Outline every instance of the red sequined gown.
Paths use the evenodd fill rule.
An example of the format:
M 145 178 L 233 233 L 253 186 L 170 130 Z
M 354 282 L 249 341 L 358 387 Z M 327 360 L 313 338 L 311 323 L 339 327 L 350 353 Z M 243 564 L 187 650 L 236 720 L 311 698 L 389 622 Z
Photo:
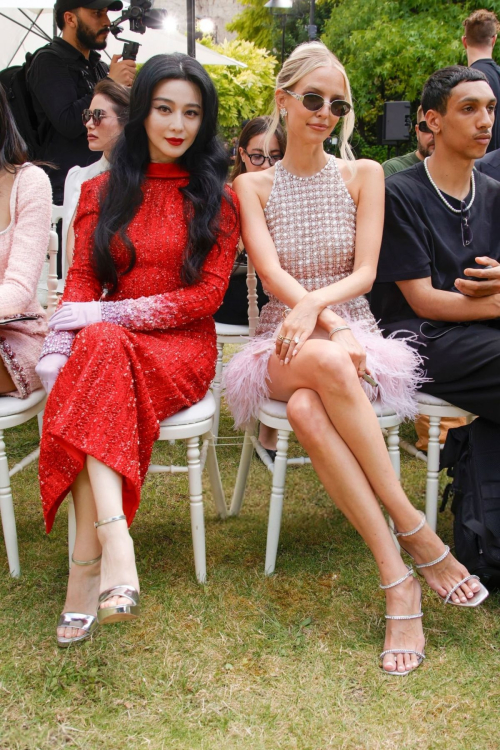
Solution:
M 78 332 L 51 332 L 47 338 L 41 356 L 54 352 L 70 354 L 49 396 L 45 410 L 39 467 L 42 502 L 47 531 L 51 529 L 58 508 L 83 466 L 87 453 L 123 475 L 123 508 L 130 525 L 139 505 L 141 485 L 146 475 L 154 441 L 158 437 L 160 421 L 203 398 L 214 375 L 216 356 L 216 335 L 212 316 L 222 302 L 233 264 L 239 235 L 235 195 L 231 194 L 235 209 L 222 200 L 219 239 L 204 263 L 201 280 L 189 287 L 182 283 L 181 273 L 187 230 L 180 187 L 188 184 L 188 173 L 175 164 L 150 164 L 144 186 L 144 200 L 127 232 L 136 249 L 137 259 L 133 271 L 120 277 L 117 291 L 101 303 L 103 322 L 86 327 Z M 100 300 L 103 291 L 93 271 L 91 260 L 92 237 L 98 219 L 99 191 L 109 175 L 103 174 L 83 184 L 75 222 L 75 246 L 74 261 L 67 278 L 63 300 L 77 302 Z M 119 271 L 127 267 L 127 254 L 122 243 L 115 242 L 112 252 Z

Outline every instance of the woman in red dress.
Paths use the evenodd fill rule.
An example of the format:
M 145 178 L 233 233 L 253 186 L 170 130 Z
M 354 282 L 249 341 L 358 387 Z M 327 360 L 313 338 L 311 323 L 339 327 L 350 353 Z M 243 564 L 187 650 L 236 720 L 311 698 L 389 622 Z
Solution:
M 89 636 L 98 625 L 139 615 L 139 586 L 132 541 L 128 531 L 140 501 L 140 493 L 160 421 L 203 398 L 215 373 L 216 339 L 212 315 L 221 304 L 228 282 L 240 234 L 235 197 L 224 185 L 228 158 L 216 135 L 218 103 L 215 88 L 201 65 L 185 55 L 156 55 L 143 66 L 131 91 L 130 120 L 116 146 L 110 171 L 84 183 L 75 219 L 75 252 L 62 303 L 50 323 L 52 331 L 47 338 L 38 367 L 39 376 L 50 394 L 45 412 L 40 457 L 40 484 L 46 527 L 50 532 L 57 509 L 71 489 L 75 504 L 77 533 L 65 607 L 56 636 L 61 647 Z

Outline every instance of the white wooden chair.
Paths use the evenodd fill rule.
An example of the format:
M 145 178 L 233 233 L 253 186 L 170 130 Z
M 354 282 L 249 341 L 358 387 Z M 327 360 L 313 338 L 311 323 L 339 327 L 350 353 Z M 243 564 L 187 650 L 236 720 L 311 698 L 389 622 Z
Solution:
M 217 353 L 216 372 L 212 385 L 212 389 L 216 403 L 217 408 L 214 420 L 214 427 L 213 431 L 216 442 L 218 437 L 220 416 L 223 367 L 223 352 L 225 344 L 241 344 L 246 342 L 254 335 L 258 319 L 257 290 L 257 278 L 251 261 L 247 258 L 247 280 L 248 300 L 249 322 L 248 326 L 226 324 L 216 322 L 217 346 Z
M 11 576 L 16 577 L 20 576 L 20 567 L 17 536 L 13 501 L 10 478 L 37 459 L 39 455 L 39 448 L 33 451 L 9 471 L 4 439 L 4 430 L 23 424 L 38 414 L 40 428 L 41 426 L 41 417 L 46 401 L 46 395 L 44 389 L 36 389 L 27 399 L 19 399 L 7 396 L 0 396 L 0 510 L 9 567 Z M 57 261 L 58 239 L 56 231 L 50 231 L 48 254 L 49 260 L 49 269 L 47 281 L 47 315 L 53 314 L 57 301 Z
M 268 527 L 265 567 L 266 576 L 272 574 L 275 568 L 281 521 L 287 466 L 292 465 L 303 465 L 310 462 L 309 457 L 287 458 L 289 437 L 293 430 L 287 419 L 286 411 L 287 403 L 270 399 L 263 404 L 257 419 L 265 425 L 278 431 L 277 454 L 274 463 L 257 439 L 252 429 L 245 432 L 241 457 L 229 513 L 233 516 L 238 515 L 242 506 L 249 470 L 254 449 L 273 476 Z M 373 404 L 380 426 L 387 438 L 389 457 L 399 479 L 400 476 L 399 427 L 401 421 L 395 412 L 382 408 L 380 404 Z M 250 336 L 254 335 L 259 316 L 257 301 L 255 271 L 249 262 L 247 278 L 249 305 Z
M 437 514 L 439 483 L 440 443 L 439 443 L 441 419 L 447 417 L 467 417 L 469 420 L 473 418 L 472 414 L 441 399 L 420 391 L 417 396 L 419 407 L 419 413 L 429 417 L 429 435 L 427 455 L 405 441 L 401 441 L 401 447 L 415 457 L 425 462 L 427 466 L 426 493 L 426 503 L 425 512 L 428 524 L 435 532 L 437 523 Z
M 289 437 L 293 430 L 286 416 L 286 403 L 270 399 L 263 404 L 259 414 L 259 421 L 271 428 L 278 430 L 277 454 L 273 465 L 269 458 L 265 462 L 273 477 L 270 504 L 267 538 L 265 566 L 265 575 L 271 575 L 275 569 L 281 522 L 287 466 L 292 465 L 310 463 L 309 457 L 287 458 Z M 247 479 L 254 448 L 258 449 L 259 444 L 252 432 L 246 431 L 235 487 L 230 508 L 230 516 L 238 515 L 242 506 Z M 373 407 L 377 416 L 379 424 L 386 434 L 390 459 L 398 478 L 400 478 L 399 427 L 401 420 L 391 409 L 384 409 L 376 402 Z
M 191 522 L 196 577 L 200 583 L 206 582 L 206 560 L 204 516 L 202 482 L 202 473 L 206 462 L 215 505 L 219 517 L 224 519 L 228 516 L 217 461 L 212 431 L 216 412 L 216 401 L 210 390 L 201 401 L 178 412 L 160 423 L 159 441 L 168 441 L 185 440 L 187 447 L 187 466 L 163 465 L 150 464 L 149 473 L 188 473 Z M 73 502 L 69 499 L 68 522 L 69 552 L 70 563 L 73 550 L 76 529 Z M 204 442 L 200 452 L 200 436 Z

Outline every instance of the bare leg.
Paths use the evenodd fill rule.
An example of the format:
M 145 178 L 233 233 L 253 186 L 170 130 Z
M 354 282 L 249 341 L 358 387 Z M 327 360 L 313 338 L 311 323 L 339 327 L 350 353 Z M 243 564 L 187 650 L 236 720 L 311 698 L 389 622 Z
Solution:
M 103 550 L 100 587 L 101 592 L 113 586 L 124 584 L 135 587 L 139 592 L 139 584 L 135 561 L 133 541 L 129 533 L 127 523 L 123 520 L 100 526 L 97 530 L 97 535 Z M 87 456 L 87 469 L 94 497 L 98 521 L 123 514 L 122 489 L 122 476 L 109 467 L 91 456 Z M 99 606 L 107 607 L 131 603 L 128 599 L 121 597 L 111 597 Z
M 86 467 L 85 466 L 73 484 L 71 489 L 73 497 L 76 517 L 76 538 L 73 556 L 75 560 L 86 561 L 100 557 L 101 549 L 94 524 L 97 519 L 95 502 Z M 87 614 L 95 614 L 98 602 L 100 578 L 100 561 L 90 566 L 82 566 L 72 565 L 69 576 L 67 594 L 63 612 L 77 612 Z M 83 635 L 85 631 L 75 628 L 67 628 L 61 627 L 57 629 L 58 636 L 70 638 Z
M 378 423 L 372 408 L 361 387 L 355 370 L 345 350 L 337 344 L 320 340 L 309 340 L 295 359 L 289 365 L 280 366 L 274 353 L 269 360 L 269 373 L 272 383 L 271 397 L 287 401 L 295 391 L 301 388 L 311 389 L 318 394 L 330 421 L 338 434 L 356 459 L 374 493 L 378 495 L 399 530 L 407 531 L 417 526 L 420 520 L 418 512 L 409 502 L 396 477 L 388 456 Z M 466 576 L 468 571 L 449 554 L 442 563 L 422 571 L 431 587 L 443 597 L 460 580 Z M 440 556 L 445 548 L 437 535 L 426 525 L 420 533 L 406 539 L 417 562 L 430 561 Z M 480 585 L 475 581 L 468 585 L 463 584 L 453 597 L 455 601 L 472 597 Z
M 16 387 L 2 359 L 0 357 L 0 394 L 7 394 L 12 392 L 16 390 Z
M 386 585 L 403 577 L 407 570 L 392 540 L 388 527 L 377 500 L 358 462 L 333 426 L 317 393 L 311 390 L 299 389 L 292 396 L 288 404 L 288 417 L 300 443 L 304 446 L 323 485 L 335 503 L 362 536 L 372 552 L 380 572 L 381 582 Z M 412 649 L 423 652 L 424 640 L 421 619 L 409 620 L 388 620 L 384 650 L 393 648 Z M 411 615 L 420 612 L 420 586 L 415 579 L 409 578 L 402 584 L 386 591 L 387 612 L 392 615 Z M 384 669 L 388 671 L 405 671 L 418 665 L 416 657 L 410 654 L 390 655 L 384 657 Z
M 268 450 L 272 450 L 276 451 L 277 447 L 277 430 L 269 427 L 261 423 L 259 429 L 259 441 L 264 448 Z

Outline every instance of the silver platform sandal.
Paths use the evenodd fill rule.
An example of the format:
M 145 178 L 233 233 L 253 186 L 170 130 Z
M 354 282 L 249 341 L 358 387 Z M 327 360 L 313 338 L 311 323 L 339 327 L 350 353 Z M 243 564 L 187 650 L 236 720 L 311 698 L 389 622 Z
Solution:
M 117 622 L 135 619 L 140 615 L 140 596 L 138 591 L 132 586 L 126 584 L 122 584 L 111 587 L 100 594 L 98 602 L 97 617 L 98 624 L 109 624 Z M 131 604 L 123 604 L 109 607 L 101 608 L 100 605 L 111 597 L 122 597 L 129 600 Z M 126 516 L 124 514 L 117 516 L 93 523 L 96 529 L 103 525 L 117 521 L 126 520 Z
M 451 604 L 455 606 L 466 607 L 475 607 L 479 605 L 489 596 L 489 592 L 481 582 L 477 575 L 468 575 L 457 583 L 447 594 L 446 597 L 438 596 L 444 604 Z M 461 585 L 475 578 L 480 584 L 480 590 L 475 593 L 473 597 L 465 602 L 454 602 L 451 598 Z M 441 562 L 447 557 L 450 552 L 450 547 L 445 544 L 445 551 L 436 559 L 427 563 L 415 564 L 418 574 L 423 575 L 420 571 L 425 568 L 433 566 Z M 413 530 L 406 532 L 398 532 L 395 528 L 394 533 L 397 538 L 403 538 L 414 535 L 422 529 L 426 522 L 426 517 L 424 511 L 419 511 L 422 517 L 420 522 Z M 401 545 L 404 552 L 414 559 L 412 555 Z
M 61 614 L 58 622 L 57 627 L 67 627 L 84 630 L 85 634 L 68 638 L 57 635 L 57 643 L 60 648 L 68 648 L 72 643 L 76 643 L 88 639 L 95 631 L 98 625 L 97 616 L 87 614 L 71 612 L 66 612 Z M 73 556 L 71 557 L 72 563 L 78 566 L 89 566 L 101 561 L 102 554 L 96 558 L 89 561 L 83 561 L 75 560 Z
M 397 669 L 391 671 L 384 669 L 383 664 L 380 665 L 383 672 L 388 675 L 404 676 L 409 674 L 417 669 L 425 658 L 425 654 L 413 649 L 394 648 L 384 650 L 378 658 L 382 661 L 387 654 L 399 655 L 397 654 L 413 654 L 417 656 L 418 666 L 402 672 Z M 407 580 L 414 572 L 412 566 L 407 566 L 408 570 L 407 574 L 396 581 L 392 583 L 385 585 L 380 584 L 380 589 L 385 590 L 390 589 L 395 587 Z M 410 620 L 424 617 L 422 610 L 418 614 L 406 615 L 385 615 L 385 619 L 390 620 Z

